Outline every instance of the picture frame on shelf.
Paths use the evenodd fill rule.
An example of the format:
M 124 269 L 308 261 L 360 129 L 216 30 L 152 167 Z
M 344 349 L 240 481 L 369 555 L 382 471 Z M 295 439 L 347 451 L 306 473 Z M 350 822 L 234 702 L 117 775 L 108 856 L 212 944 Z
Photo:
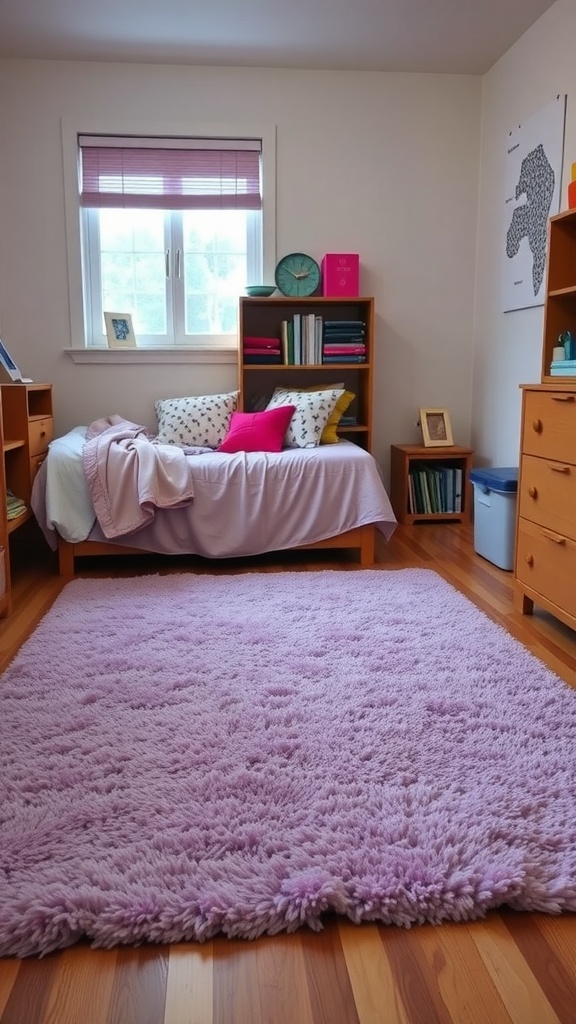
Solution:
M 453 446 L 453 438 L 449 415 L 448 411 L 443 408 L 419 408 L 420 423 L 422 431 L 423 443 L 425 447 L 449 447 Z
M 136 347 L 136 340 L 134 332 L 131 314 L 104 311 L 104 316 L 108 346 L 111 348 L 132 348 Z

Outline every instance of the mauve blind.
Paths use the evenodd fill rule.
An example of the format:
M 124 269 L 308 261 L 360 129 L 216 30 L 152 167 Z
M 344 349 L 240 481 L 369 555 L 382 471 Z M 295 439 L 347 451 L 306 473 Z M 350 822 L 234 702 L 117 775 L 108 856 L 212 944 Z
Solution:
M 247 148 L 178 148 L 178 144 L 139 147 L 132 142 L 125 146 L 116 143 L 107 146 L 105 138 L 99 145 L 94 139 L 81 137 L 79 141 L 81 156 L 81 204 L 86 207 L 181 209 L 260 209 L 262 205 L 260 182 L 260 144 L 255 141 Z

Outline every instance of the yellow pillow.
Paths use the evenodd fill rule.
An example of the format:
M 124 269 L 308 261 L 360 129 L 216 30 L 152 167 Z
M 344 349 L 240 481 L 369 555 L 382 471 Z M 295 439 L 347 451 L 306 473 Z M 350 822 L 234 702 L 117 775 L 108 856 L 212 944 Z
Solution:
M 337 427 L 342 416 L 348 408 L 356 396 L 351 392 L 346 390 L 343 395 L 339 398 L 323 430 L 319 444 L 330 444 L 338 442 Z M 344 385 L 340 384 L 336 385 L 321 384 L 303 388 L 294 388 L 290 389 L 305 392 L 340 389 Z M 274 394 L 287 390 L 286 388 L 278 387 L 274 390 Z

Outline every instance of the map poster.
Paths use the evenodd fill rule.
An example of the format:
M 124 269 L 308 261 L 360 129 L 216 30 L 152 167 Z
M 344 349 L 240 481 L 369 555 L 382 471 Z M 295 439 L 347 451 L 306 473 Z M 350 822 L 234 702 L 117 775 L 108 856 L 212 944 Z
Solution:
M 507 140 L 506 162 L 505 229 L 503 259 L 503 279 L 502 296 L 503 312 L 544 304 L 547 227 L 549 217 L 559 212 L 564 135 L 566 96 L 560 95 L 546 107 L 509 133 Z

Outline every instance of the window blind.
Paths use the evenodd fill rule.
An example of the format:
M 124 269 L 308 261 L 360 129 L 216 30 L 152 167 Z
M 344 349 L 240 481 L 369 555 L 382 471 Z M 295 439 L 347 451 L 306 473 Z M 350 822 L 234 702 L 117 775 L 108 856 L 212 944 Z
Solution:
M 80 199 L 82 206 L 104 208 L 205 209 L 227 210 L 231 209 L 259 210 L 262 206 L 260 175 L 261 140 L 183 140 L 115 139 L 93 136 L 79 136 L 81 182 Z

